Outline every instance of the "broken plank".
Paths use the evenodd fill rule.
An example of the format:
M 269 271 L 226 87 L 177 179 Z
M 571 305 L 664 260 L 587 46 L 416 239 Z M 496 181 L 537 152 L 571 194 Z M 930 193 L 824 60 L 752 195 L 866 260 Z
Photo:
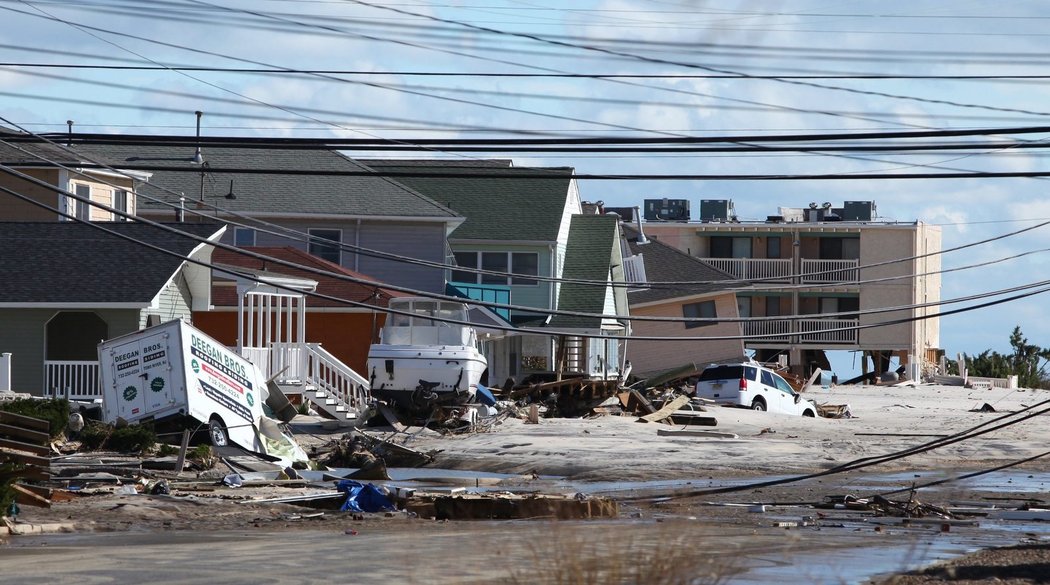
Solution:
M 407 428 L 399 419 L 394 411 L 390 407 L 385 404 L 380 403 L 378 406 L 378 411 L 391 426 L 393 428 L 398 432 L 404 432 Z
M 25 428 L 40 431 L 47 433 L 50 429 L 50 425 L 49 421 L 5 411 L 0 411 L 0 423 L 4 423 L 16 425 Z
M 48 456 L 52 453 L 49 447 L 35 444 L 26 443 L 9 439 L 0 438 L 0 448 L 4 448 L 17 450 L 40 456 Z
M 689 402 L 689 397 L 681 395 L 670 402 L 665 404 L 661 409 L 653 413 L 640 417 L 637 422 L 655 422 L 660 421 L 669 417 L 677 410 Z
M 45 468 L 50 468 L 50 458 L 40 457 L 19 452 L 15 452 L 0 448 L 0 461 L 7 459 L 26 465 L 34 465 Z
M 682 437 L 719 438 L 734 439 L 740 438 L 737 434 L 717 431 L 697 430 L 682 430 L 660 429 L 656 432 L 658 436 Z
M 7 424 L 0 424 L 0 435 L 5 435 L 12 437 L 24 439 L 40 445 L 47 445 L 50 441 L 50 435 L 46 432 L 41 432 Z
M 51 504 L 50 500 L 40 496 L 19 484 L 15 484 L 10 487 L 16 492 L 15 497 L 16 501 L 21 505 L 25 505 L 46 508 L 50 508 Z
M 707 416 L 698 412 L 683 410 L 673 412 L 670 418 L 673 424 L 678 425 L 713 426 L 717 426 L 717 419 L 712 416 Z

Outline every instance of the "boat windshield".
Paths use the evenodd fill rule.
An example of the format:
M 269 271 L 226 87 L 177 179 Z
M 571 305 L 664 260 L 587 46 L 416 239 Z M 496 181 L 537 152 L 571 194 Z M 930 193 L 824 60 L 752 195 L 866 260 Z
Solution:
M 451 327 L 462 326 L 455 323 L 448 323 L 442 320 L 468 321 L 466 307 L 461 303 L 433 301 L 427 299 L 400 303 L 392 302 L 389 308 L 413 314 L 411 316 L 398 313 L 391 314 L 390 324 L 395 327 L 425 327 L 440 326 Z M 433 320 L 434 317 L 441 320 Z

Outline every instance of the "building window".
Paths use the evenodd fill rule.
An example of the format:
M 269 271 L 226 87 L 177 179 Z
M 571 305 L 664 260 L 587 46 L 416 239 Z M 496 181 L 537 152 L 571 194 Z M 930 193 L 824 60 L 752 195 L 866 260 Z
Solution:
M 128 192 L 124 190 L 114 190 L 112 206 L 115 210 L 126 213 L 129 211 L 128 204 Z M 113 216 L 113 221 L 128 221 L 128 218 L 114 213 Z
M 78 220 L 90 221 L 91 204 L 89 203 L 91 195 L 91 187 L 88 185 L 80 184 L 76 184 L 75 189 L 76 195 L 85 199 L 84 201 L 80 200 L 75 200 L 75 215 Z
M 508 272 L 508 254 L 504 252 L 481 252 L 481 268 L 484 270 L 504 273 Z M 481 283 L 485 284 L 506 285 L 508 278 L 506 275 L 486 274 L 481 274 Z
M 341 251 L 338 244 L 341 243 L 341 230 L 337 229 L 309 229 L 308 232 L 311 237 L 309 245 L 309 253 L 323 259 L 337 264 L 341 264 Z M 331 241 L 336 243 L 336 245 L 328 244 L 318 241 L 318 239 Z
M 453 270 L 451 276 L 452 282 L 459 282 L 476 284 L 509 285 L 537 285 L 538 281 L 527 276 L 538 276 L 538 254 L 525 252 L 455 252 L 456 264 L 466 270 Z M 512 273 L 525 276 L 510 277 L 504 274 L 481 274 L 471 271 L 480 269 L 493 272 Z
M 470 270 L 453 270 L 451 276 L 451 281 L 476 284 L 478 279 L 478 274 L 474 271 L 478 268 L 477 264 L 478 256 L 476 252 L 455 252 L 454 256 L 457 265 Z
M 704 301 L 697 303 L 692 303 L 683 305 L 683 317 L 687 319 L 713 319 L 717 317 L 715 303 L 714 301 Z M 686 321 L 684 326 L 688 329 L 713 325 L 717 322 L 713 321 Z
M 772 259 L 781 258 L 781 244 L 782 238 L 778 236 L 771 236 L 767 238 L 767 251 L 766 257 Z
M 750 237 L 713 236 L 710 238 L 711 258 L 752 258 L 752 241 Z
M 525 275 L 538 276 L 538 254 L 534 253 L 511 253 L 511 272 L 517 275 Z M 511 278 L 511 284 L 518 285 L 538 285 L 538 280 L 527 278 L 521 276 L 515 276 Z
M 234 245 L 238 247 L 250 247 L 256 245 L 256 230 L 252 228 L 236 227 L 234 231 Z M 312 249 L 310 253 L 314 253 Z

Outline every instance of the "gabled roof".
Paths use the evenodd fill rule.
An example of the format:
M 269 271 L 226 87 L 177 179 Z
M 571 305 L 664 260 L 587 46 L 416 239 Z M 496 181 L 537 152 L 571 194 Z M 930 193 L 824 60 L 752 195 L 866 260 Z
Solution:
M 645 275 L 648 282 L 674 282 L 711 281 L 707 284 L 663 286 L 639 290 L 628 289 L 628 297 L 631 305 L 636 305 L 710 294 L 715 292 L 737 288 L 743 286 L 733 276 L 656 239 L 648 238 L 648 243 L 638 244 L 639 233 L 635 227 L 625 223 L 622 228 L 629 249 L 633 255 L 642 255 L 645 268 Z
M 567 280 L 584 280 L 608 283 L 615 244 L 619 235 L 618 229 L 619 219 L 611 215 L 574 215 L 571 221 L 562 277 Z M 558 310 L 582 312 L 600 315 L 604 312 L 605 300 L 609 290 L 608 286 L 570 282 L 564 282 L 560 288 Z M 550 322 L 550 327 L 574 329 L 600 329 L 603 320 L 598 316 L 555 315 Z
M 81 145 L 76 147 L 86 157 L 102 160 L 117 168 L 151 167 L 155 169 L 149 181 L 139 188 L 140 193 L 171 203 L 178 203 L 178 193 L 183 193 L 190 206 L 201 197 L 202 169 L 244 169 L 252 172 L 240 173 L 205 172 L 203 183 L 203 197 L 208 204 L 236 212 L 296 215 L 308 214 L 368 217 L 427 218 L 458 221 L 456 213 L 398 182 L 379 176 L 341 175 L 336 173 L 369 173 L 370 169 L 334 151 L 272 148 L 207 147 L 202 149 L 204 166 L 192 163 L 196 148 L 183 146 L 167 146 Z M 139 211 L 161 211 L 170 208 L 139 197 Z M 231 189 L 231 180 L 235 199 L 225 198 Z M 302 174 L 281 174 L 281 170 Z
M 543 168 L 512 167 L 507 160 L 478 161 L 390 160 L 363 159 L 359 161 L 378 171 L 397 172 L 425 171 L 432 176 L 420 177 L 400 176 L 393 179 L 410 187 L 465 217 L 466 221 L 448 237 L 453 240 L 556 241 L 572 182 L 573 169 L 569 167 Z M 519 176 L 531 172 L 542 176 L 533 178 Z M 445 173 L 456 176 L 441 177 Z
M 216 265 L 242 268 L 248 273 L 255 275 L 285 276 L 312 280 L 318 283 L 315 292 L 328 296 L 385 307 L 389 298 L 409 296 L 401 292 L 382 288 L 382 284 L 367 276 L 322 259 L 301 250 L 289 247 L 245 247 L 248 251 L 307 267 L 374 282 L 374 285 L 360 284 L 329 276 L 320 275 L 308 270 L 294 268 L 270 261 L 255 258 L 224 249 L 217 249 L 213 252 L 212 261 Z M 212 294 L 212 303 L 216 306 L 238 306 L 236 287 L 215 285 Z M 333 300 L 310 296 L 305 303 L 307 307 L 322 307 L 357 308 L 351 305 Z M 232 279 L 231 275 L 216 270 L 213 280 Z
M 203 244 L 191 238 L 171 233 L 147 224 L 124 222 L 98 222 L 91 225 L 69 222 L 5 222 L 0 225 L 0 305 L 26 305 L 63 304 L 85 306 L 117 304 L 147 306 L 182 265 L 184 259 L 142 246 L 137 241 L 155 245 L 184 257 Z M 210 238 L 220 235 L 225 226 L 218 224 L 188 224 L 166 224 L 197 237 Z M 100 226 L 136 241 L 130 241 L 102 231 L 92 226 Z

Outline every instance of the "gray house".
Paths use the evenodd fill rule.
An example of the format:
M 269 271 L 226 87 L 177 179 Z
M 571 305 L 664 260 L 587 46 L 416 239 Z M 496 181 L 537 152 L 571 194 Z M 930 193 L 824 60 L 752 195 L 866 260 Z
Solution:
M 0 306 L 0 353 L 12 353 L 12 390 L 38 395 L 56 395 L 82 399 L 99 398 L 97 344 L 102 340 L 133 332 L 147 325 L 180 318 L 189 320 L 192 310 L 206 310 L 210 304 L 211 274 L 208 268 L 185 261 L 182 256 L 209 262 L 213 246 L 142 223 L 116 222 L 95 222 L 88 224 L 49 221 L 0 223 Z M 214 242 L 225 232 L 225 225 L 211 224 L 178 224 L 174 227 Z M 141 245 L 143 241 L 175 254 L 171 255 Z M 116 235 L 99 230 L 94 225 L 113 231 Z
M 184 146 L 156 146 L 83 145 L 76 147 L 87 157 L 101 159 L 120 169 L 150 169 L 149 181 L 135 184 L 139 216 L 171 222 L 182 204 L 186 223 L 201 221 L 195 210 L 231 225 L 222 242 L 241 246 L 294 247 L 389 284 L 429 292 L 444 293 L 444 272 L 442 268 L 406 262 L 406 258 L 441 264 L 449 257 L 446 238 L 464 220 L 455 212 L 399 182 L 376 175 L 371 169 L 335 151 L 280 148 L 204 147 L 195 163 L 196 148 Z M 286 230 L 294 230 L 314 237 L 308 244 L 304 237 Z

